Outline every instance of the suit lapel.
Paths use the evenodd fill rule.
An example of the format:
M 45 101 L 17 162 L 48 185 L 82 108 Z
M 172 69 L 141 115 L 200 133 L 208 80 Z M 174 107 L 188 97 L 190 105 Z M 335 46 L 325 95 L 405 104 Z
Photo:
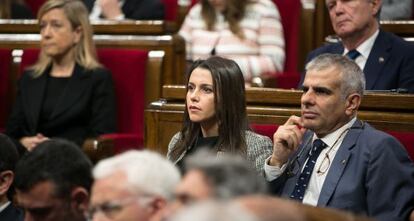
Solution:
M 74 70 L 70 79 L 67 85 L 59 99 L 55 107 L 51 116 L 51 119 L 55 118 L 69 109 L 77 102 L 84 93 L 85 89 L 91 86 L 85 78 L 89 77 L 89 76 L 85 69 L 76 64 Z
M 30 132 L 34 133 L 37 129 L 38 122 L 41 108 L 42 108 L 42 102 L 44 99 L 45 90 L 47 81 L 47 75 L 48 71 L 46 71 L 46 72 L 38 77 L 34 78 L 31 78 L 31 80 L 30 84 L 27 84 L 27 89 L 22 88 L 21 90 L 27 92 L 25 93 L 28 93 L 23 96 L 27 99 L 22 103 L 28 105 L 24 107 L 24 111 L 26 112 L 26 116 L 28 116 L 28 121 L 30 125 L 30 129 L 34 130 Z
M 364 68 L 364 72 L 366 77 L 366 89 L 371 91 L 374 87 L 375 83 L 379 78 L 381 74 L 381 71 L 387 62 L 390 55 L 389 52 L 391 48 L 391 44 L 389 39 L 381 29 L 375 41 L 367 61 Z
M 345 169 L 352 155 L 351 150 L 355 145 L 362 130 L 358 129 L 362 127 L 362 121 L 357 120 L 347 134 L 338 150 L 330 167 L 329 171 L 322 187 L 318 202 L 318 206 L 326 206 L 334 193 L 339 181 L 342 176 Z

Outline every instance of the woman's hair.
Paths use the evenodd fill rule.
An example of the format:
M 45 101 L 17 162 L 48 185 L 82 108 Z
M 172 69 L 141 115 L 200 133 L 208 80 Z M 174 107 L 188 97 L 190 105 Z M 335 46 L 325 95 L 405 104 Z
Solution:
M 248 0 L 225 0 L 226 8 L 222 13 L 224 17 L 229 24 L 229 28 L 233 34 L 237 35 L 240 38 L 244 38 L 244 34 L 241 29 L 239 23 L 244 17 L 247 4 L 251 1 Z M 209 0 L 201 0 L 202 9 L 201 12 L 202 17 L 206 25 L 208 30 L 212 31 L 217 21 L 216 11 L 213 6 L 209 2 Z
M 215 117 L 218 124 L 218 132 L 219 136 L 216 148 L 218 151 L 222 151 L 234 153 L 246 154 L 246 150 L 245 131 L 249 129 L 246 109 L 245 96 L 245 82 L 241 71 L 237 63 L 232 60 L 214 56 L 204 60 L 199 60 L 194 63 L 186 77 L 187 84 L 194 69 L 199 68 L 210 71 L 213 81 L 213 85 L 215 109 Z M 171 158 L 174 160 L 178 159 L 183 152 L 193 145 L 200 133 L 200 123 L 192 122 L 189 117 L 186 102 L 186 107 L 184 111 L 184 116 L 182 129 L 180 138 L 174 147 L 171 153 Z
M 41 18 L 48 12 L 53 9 L 62 9 L 71 24 L 73 29 L 80 27 L 82 32 L 79 42 L 74 46 L 75 56 L 75 62 L 87 69 L 94 69 L 102 66 L 97 60 L 96 51 L 95 46 L 92 39 L 93 34 L 91 25 L 90 25 L 88 16 L 88 12 L 83 2 L 79 0 L 49 0 L 43 4 L 39 10 L 37 17 L 40 23 Z M 41 51 L 39 58 L 36 64 L 29 69 L 34 70 L 34 76 L 40 76 L 52 62 L 52 59 L 46 55 Z
M 11 17 L 11 0 L 0 0 L 0 19 L 10 19 Z

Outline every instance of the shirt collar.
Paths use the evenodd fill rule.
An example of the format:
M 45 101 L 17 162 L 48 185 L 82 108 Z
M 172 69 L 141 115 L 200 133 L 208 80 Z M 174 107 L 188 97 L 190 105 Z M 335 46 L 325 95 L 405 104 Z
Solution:
M 7 206 L 12 202 L 8 201 L 2 205 L 0 203 L 0 212 L 1 212 L 7 208 Z
M 379 34 L 379 28 L 377 31 L 360 45 L 355 49 L 363 56 L 363 57 L 367 59 L 369 55 L 377 37 Z M 347 54 L 350 51 L 346 48 L 344 48 L 344 52 L 343 55 Z
M 355 117 L 348 122 L 341 127 L 336 130 L 335 131 L 328 134 L 322 138 L 320 138 L 327 146 L 332 147 L 334 144 L 340 137 L 342 133 L 349 128 L 355 123 L 356 119 L 356 117 Z M 318 139 L 318 138 L 315 133 L 313 136 L 313 140 Z M 346 134 L 344 134 L 342 138 L 344 138 Z

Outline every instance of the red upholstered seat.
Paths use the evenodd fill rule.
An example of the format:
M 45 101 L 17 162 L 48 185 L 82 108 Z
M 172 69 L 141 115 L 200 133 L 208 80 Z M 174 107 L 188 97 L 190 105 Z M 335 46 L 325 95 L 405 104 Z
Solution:
M 413 159 L 414 161 L 414 132 L 409 132 L 385 131 L 396 138 L 397 138 L 406 149 L 412 161 Z
M 176 21 L 177 17 L 178 9 L 178 0 L 163 0 L 165 11 L 165 20 L 168 21 Z
M 127 149 L 136 148 L 142 148 L 143 144 L 144 122 L 145 96 L 144 98 L 146 66 L 149 52 L 135 49 L 98 49 L 98 56 L 101 63 L 110 70 L 111 70 L 115 87 L 117 108 L 117 119 L 118 133 L 104 135 L 102 137 L 113 138 L 115 143 L 115 153 L 121 152 Z
M 37 17 L 37 13 L 40 8 L 45 1 L 46 3 L 46 0 L 28 0 L 24 2 L 31 8 L 29 9 L 31 9 L 34 16 Z
M 107 68 L 111 70 L 115 88 L 117 109 L 117 133 L 101 135 L 104 138 L 109 138 L 113 140 L 116 154 L 128 149 L 137 149 L 142 148 L 143 144 L 144 122 L 145 96 L 144 98 L 146 66 L 148 58 L 148 52 L 136 49 L 111 49 L 105 48 L 103 49 L 98 49 L 98 57 L 100 62 Z M 32 64 L 37 60 L 39 49 L 25 49 L 22 57 L 21 70 Z
M 284 88 L 288 89 L 292 88 L 296 88 L 300 79 L 300 74 L 297 69 L 298 63 L 299 36 L 299 35 L 301 4 L 301 0 L 272 0 L 277 6 L 281 17 L 281 21 L 283 26 L 285 43 L 285 50 L 286 56 L 284 72 L 276 75 L 277 88 Z
M 250 126 L 253 131 L 257 133 L 268 137 L 272 140 L 273 140 L 273 135 L 276 131 L 278 129 L 279 125 L 273 124 L 251 124 Z
M 11 60 L 12 62 L 11 50 L 7 49 L 0 49 L 0 56 L 1 60 L 0 65 L 0 132 L 3 132 L 5 127 L 6 123 L 10 110 L 11 104 L 10 100 L 11 96 L 10 80 Z

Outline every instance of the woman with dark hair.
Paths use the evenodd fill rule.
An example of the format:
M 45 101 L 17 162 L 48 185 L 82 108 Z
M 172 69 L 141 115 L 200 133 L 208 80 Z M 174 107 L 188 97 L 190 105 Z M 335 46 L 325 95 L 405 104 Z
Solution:
M 51 137 L 65 138 L 81 145 L 86 138 L 95 137 L 101 134 L 115 132 L 115 100 L 113 84 L 110 72 L 97 61 L 95 46 L 92 39 L 92 28 L 89 22 L 87 9 L 80 0 L 49 0 L 43 4 L 39 11 L 38 16 L 41 37 L 40 44 L 41 49 L 38 61 L 22 75 L 18 87 L 18 91 L 14 107 L 6 128 L 6 134 L 13 138 L 19 146 L 19 152 L 30 151 L 38 145 Z
M 277 7 L 271 0 L 200 0 L 197 4 L 192 7 L 185 20 L 179 32 L 186 42 L 187 60 L 205 59 L 212 55 L 216 55 L 228 58 L 237 62 L 241 69 L 247 84 L 259 78 L 264 79 L 270 73 L 283 72 L 285 58 L 283 29 Z
M 245 99 L 245 88 L 243 76 L 237 63 L 231 60 L 214 56 L 204 60 L 199 60 L 194 63 L 187 77 L 187 84 L 186 105 L 182 130 L 174 136 L 170 142 L 167 155 L 169 159 L 176 163 L 180 163 L 185 156 L 202 148 L 210 148 L 218 153 L 222 152 L 228 152 L 242 155 L 246 157 L 258 171 L 262 171 L 265 159 L 272 152 L 272 143 L 269 138 L 255 133 L 249 130 Z

